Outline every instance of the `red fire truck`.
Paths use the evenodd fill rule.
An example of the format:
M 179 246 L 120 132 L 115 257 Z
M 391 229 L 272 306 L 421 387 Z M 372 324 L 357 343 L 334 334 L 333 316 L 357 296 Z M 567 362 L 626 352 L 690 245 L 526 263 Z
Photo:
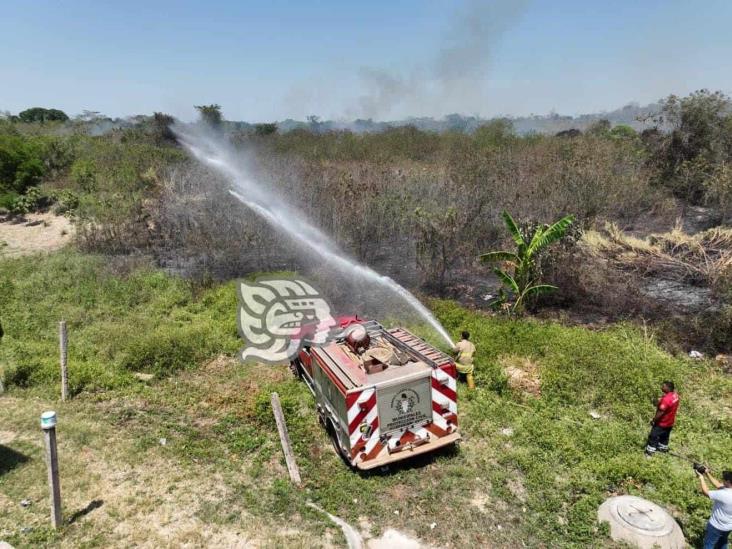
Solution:
M 459 439 L 456 394 L 456 366 L 449 356 L 402 328 L 386 329 L 377 322 L 352 317 L 342 321 L 338 335 L 322 345 L 305 345 L 291 364 L 294 373 L 303 379 L 315 396 L 320 420 L 331 436 L 335 449 L 349 465 L 362 469 L 371 469 L 456 443 Z

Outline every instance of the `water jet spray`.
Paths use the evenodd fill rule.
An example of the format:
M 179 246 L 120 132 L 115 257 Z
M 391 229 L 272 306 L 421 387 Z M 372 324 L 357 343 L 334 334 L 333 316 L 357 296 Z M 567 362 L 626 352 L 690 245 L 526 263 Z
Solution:
M 270 191 L 250 176 L 229 145 L 219 137 L 206 135 L 202 129 L 176 127 L 174 130 L 182 143 L 195 158 L 214 169 L 226 177 L 233 186 L 228 192 L 246 206 L 259 215 L 274 228 L 284 233 L 297 242 L 306 246 L 325 262 L 339 270 L 382 287 L 403 300 L 438 332 L 452 349 L 454 345 L 448 333 L 430 311 L 410 292 L 391 278 L 383 275 L 347 256 L 331 239 L 298 212 L 287 205 L 281 197 Z

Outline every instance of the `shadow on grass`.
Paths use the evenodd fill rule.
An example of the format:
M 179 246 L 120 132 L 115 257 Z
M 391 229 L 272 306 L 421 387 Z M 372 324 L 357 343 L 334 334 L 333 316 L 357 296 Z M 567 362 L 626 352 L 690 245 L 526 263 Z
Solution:
M 30 460 L 29 457 L 14 450 L 4 445 L 0 445 L 0 476 L 12 470 L 18 466 Z
M 86 507 L 77 511 L 70 516 L 67 521 L 68 524 L 72 524 L 84 516 L 90 513 L 94 510 L 100 507 L 104 504 L 104 501 L 95 499 L 90 502 Z
M 374 477 L 388 477 L 402 470 L 411 469 L 421 469 L 436 462 L 439 457 L 454 458 L 460 454 L 459 444 L 451 444 L 428 453 L 422 454 L 399 461 L 394 462 L 384 467 L 370 470 L 361 470 L 355 469 L 361 477 L 365 478 Z

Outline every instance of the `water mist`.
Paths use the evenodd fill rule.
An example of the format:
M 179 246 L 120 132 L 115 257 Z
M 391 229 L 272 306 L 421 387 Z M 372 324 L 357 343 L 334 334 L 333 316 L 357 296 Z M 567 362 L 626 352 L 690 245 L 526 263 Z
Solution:
M 274 229 L 282 232 L 298 243 L 306 246 L 326 263 L 336 269 L 360 279 L 377 285 L 402 299 L 439 333 L 452 348 L 453 343 L 445 329 L 426 307 L 411 293 L 388 276 L 382 275 L 370 268 L 350 258 L 325 234 L 284 201 L 282 197 L 271 191 L 252 177 L 231 146 L 220 137 L 201 127 L 182 127 L 176 126 L 174 130 L 182 143 L 196 159 L 219 172 L 231 183 L 232 187 L 229 192 L 243 204 L 265 219 Z

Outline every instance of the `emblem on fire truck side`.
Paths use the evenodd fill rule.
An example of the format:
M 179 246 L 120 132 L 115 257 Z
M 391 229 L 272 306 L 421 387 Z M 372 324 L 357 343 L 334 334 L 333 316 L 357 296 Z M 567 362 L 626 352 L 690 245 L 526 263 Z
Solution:
M 419 397 L 415 391 L 409 389 L 404 392 L 395 395 L 391 402 L 391 408 L 395 410 L 398 415 L 402 416 L 410 412 L 414 409 L 416 403 L 419 402 Z
M 295 357 L 300 349 L 306 337 L 309 342 L 320 344 L 325 342 L 329 334 L 330 328 L 337 325 L 328 304 L 310 283 L 298 278 L 268 277 L 261 277 L 252 282 L 240 279 L 237 291 L 239 302 L 237 317 L 239 332 L 245 343 L 239 355 L 243 361 L 254 360 L 267 363 L 279 363 L 286 362 Z

